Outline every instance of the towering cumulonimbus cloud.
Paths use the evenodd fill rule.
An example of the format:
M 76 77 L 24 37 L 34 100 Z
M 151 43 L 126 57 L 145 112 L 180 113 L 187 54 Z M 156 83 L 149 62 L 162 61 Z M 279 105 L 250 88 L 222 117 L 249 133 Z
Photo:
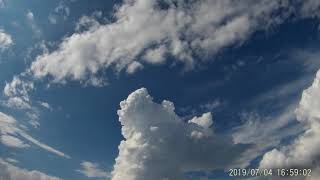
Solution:
M 304 124 L 306 130 L 299 136 L 290 144 L 279 149 L 274 149 L 266 153 L 260 163 L 260 167 L 265 167 L 269 168 L 276 167 L 307 167 L 317 169 L 319 169 L 320 165 L 320 71 L 318 71 L 313 83 L 310 87 L 303 92 L 298 108 L 296 110 L 297 120 Z
M 232 163 L 237 156 L 243 151 L 242 147 L 233 144 L 231 138 L 220 136 L 214 133 L 211 127 L 213 123 L 211 113 L 206 113 L 199 117 L 197 117 L 185 122 L 174 112 L 175 108 L 172 102 L 164 100 L 161 104 L 155 103 L 145 88 L 141 88 L 130 94 L 127 99 L 120 103 L 121 109 L 118 110 L 119 120 L 122 126 L 122 134 L 125 139 L 119 144 L 119 154 L 116 160 L 112 174 L 112 180 L 164 179 L 174 179 L 176 180 L 183 179 L 183 172 L 202 170 L 211 170 L 217 168 L 224 168 Z

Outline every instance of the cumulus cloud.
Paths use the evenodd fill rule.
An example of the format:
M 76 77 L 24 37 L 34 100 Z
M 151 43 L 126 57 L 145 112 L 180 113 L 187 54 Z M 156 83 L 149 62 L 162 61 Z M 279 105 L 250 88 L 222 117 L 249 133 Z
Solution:
M 99 164 L 87 161 L 83 161 L 81 164 L 81 169 L 77 171 L 90 178 L 100 178 L 109 179 L 110 177 L 110 173 L 106 171 L 101 169 L 99 166 Z
M 3 29 L 0 29 L 0 50 L 2 50 L 6 49 L 12 45 L 13 45 L 13 41 L 11 35 L 7 34 Z M 1 5 L 1 1 L 0 3 Z
M 128 74 L 133 74 L 139 70 L 143 69 L 143 65 L 140 63 L 136 61 L 134 61 L 128 65 L 127 70 L 126 70 Z
M 116 7 L 114 15 L 115 20 L 105 24 L 101 24 L 89 18 L 82 18 L 83 23 L 91 25 L 92 23 L 92 28 L 84 32 L 77 32 L 70 36 L 64 39 L 56 50 L 50 53 L 45 53 L 37 57 L 32 64 L 30 69 L 34 77 L 40 78 L 51 76 L 55 82 L 63 82 L 67 79 L 76 80 L 85 82 L 94 77 L 98 76 L 99 71 L 109 68 L 114 68 L 117 72 L 125 69 L 128 73 L 132 73 L 132 66 L 137 62 L 142 63 L 159 64 L 165 62 L 167 56 L 172 56 L 175 61 L 182 62 L 188 70 L 193 68 L 198 64 L 208 60 L 208 57 L 216 54 L 226 47 L 245 41 L 254 31 L 267 29 L 271 25 L 280 24 L 295 9 L 292 4 L 285 0 L 279 0 L 271 1 L 267 0 L 257 1 L 252 0 L 244 1 L 220 0 L 187 1 L 183 0 L 174 1 L 146 0 L 125 0 L 122 5 Z
M 304 125 L 306 130 L 299 136 L 290 144 L 279 149 L 274 149 L 266 153 L 260 163 L 260 167 L 306 167 L 319 168 L 320 146 L 320 106 L 320 72 L 319 70 L 313 83 L 310 87 L 303 92 L 298 108 L 296 110 L 297 119 Z
M 55 154 L 62 157 L 69 158 L 71 157 L 67 155 L 43 143 L 42 143 L 35 139 L 31 136 L 25 131 L 25 127 L 19 126 L 18 122 L 12 117 L 8 115 L 1 112 L 0 113 L 0 139 L 3 145 L 10 147 L 17 148 L 25 148 L 31 146 L 27 143 L 31 143 L 47 151 Z
M 137 90 L 129 95 L 128 98 L 120 103 L 121 110 L 118 110 L 119 120 L 122 126 L 122 134 L 125 139 L 119 144 L 119 154 L 111 174 L 113 180 L 120 180 L 125 179 L 129 180 L 142 179 L 184 179 L 183 173 L 194 170 L 212 170 L 218 168 L 224 168 L 232 163 L 237 156 L 243 151 L 242 147 L 233 145 L 231 138 L 215 134 L 210 127 L 213 123 L 211 113 L 206 113 L 199 117 L 197 117 L 185 122 L 174 112 L 175 108 L 172 102 L 164 100 L 161 104 L 155 103 L 145 88 Z
M 32 171 L 25 169 L 17 167 L 11 164 L 11 163 L 0 158 L 0 179 L 7 180 L 61 180 L 60 178 L 52 176 L 46 175 L 46 174 L 39 171 L 33 170 Z

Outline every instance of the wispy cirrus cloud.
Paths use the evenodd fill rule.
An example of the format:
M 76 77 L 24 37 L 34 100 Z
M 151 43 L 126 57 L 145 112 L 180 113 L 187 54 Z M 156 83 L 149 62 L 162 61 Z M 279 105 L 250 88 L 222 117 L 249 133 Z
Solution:
M 70 158 L 70 156 L 47 145 L 37 140 L 31 136 L 27 133 L 25 127 L 21 126 L 13 117 L 8 115 L 1 112 L 0 113 L 0 139 L 3 145 L 14 148 L 26 148 L 30 147 L 30 143 L 35 145 L 47 151 L 62 157 L 66 158 Z

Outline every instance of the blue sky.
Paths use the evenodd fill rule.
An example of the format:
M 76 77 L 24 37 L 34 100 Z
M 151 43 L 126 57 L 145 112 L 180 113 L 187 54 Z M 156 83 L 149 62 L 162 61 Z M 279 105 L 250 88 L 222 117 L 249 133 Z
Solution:
M 320 67 L 319 34 L 320 3 L 315 0 L 295 1 L 275 0 L 249 1 L 209 0 L 197 1 L 175 0 L 135 0 L 131 1 L 73 0 L 30 1 L 0 0 L 0 113 L 0 179 L 98 179 L 126 180 L 157 179 L 238 179 L 228 176 L 228 168 L 271 168 L 310 167 L 313 171 L 313 176 L 299 179 L 316 179 L 320 175 L 318 160 L 320 150 L 319 113 L 320 98 L 317 72 Z

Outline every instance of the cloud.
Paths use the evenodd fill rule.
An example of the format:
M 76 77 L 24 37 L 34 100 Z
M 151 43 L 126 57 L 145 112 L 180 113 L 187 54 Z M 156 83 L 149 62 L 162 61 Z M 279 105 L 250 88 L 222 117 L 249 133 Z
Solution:
M 127 70 L 126 70 L 128 74 L 133 74 L 138 71 L 142 69 L 143 69 L 143 65 L 140 63 L 136 61 L 133 61 L 132 63 L 128 65 Z
M 114 15 L 115 20 L 105 24 L 100 24 L 87 18 L 81 20 L 93 25 L 89 30 L 82 32 L 76 32 L 69 37 L 64 39 L 56 50 L 50 53 L 45 53 L 37 57 L 32 64 L 30 69 L 34 77 L 39 78 L 43 78 L 47 76 L 51 76 L 54 82 L 63 82 L 68 79 L 80 81 L 85 83 L 92 78 L 96 78 L 100 71 L 109 68 L 115 69 L 117 71 L 127 70 L 128 73 L 132 73 L 132 63 L 138 62 L 142 64 L 160 64 L 165 62 L 168 56 L 174 57 L 173 59 L 184 64 L 187 69 L 191 69 L 207 60 L 215 59 L 210 57 L 227 47 L 244 42 L 254 31 L 267 29 L 272 25 L 281 24 L 294 9 L 294 5 L 290 4 L 283 0 L 268 1 L 270 0 L 255 1 L 251 0 L 247 1 L 217 0 L 191 1 L 177 0 L 179 1 L 137 0 L 133 1 L 127 0 L 121 5 L 116 7 Z
M 24 142 L 17 138 L 13 136 L 9 135 L 1 135 L 1 142 L 5 145 L 11 147 L 18 148 L 22 148 L 29 147 L 29 145 L 24 143 Z
M 85 161 L 84 160 L 81 164 L 82 169 L 78 170 L 77 171 L 90 178 L 100 178 L 109 179 L 111 177 L 109 172 L 108 172 L 104 170 L 100 169 L 99 165 L 96 163 Z
M 52 110 L 52 108 L 49 103 L 45 102 L 39 102 L 40 105 L 45 108 L 49 110 Z
M 27 21 L 31 29 L 36 37 L 40 37 L 42 34 L 42 32 L 36 22 L 35 19 L 33 12 L 29 10 L 26 14 Z
M 6 49 L 12 45 L 13 45 L 13 41 L 11 35 L 7 34 L 3 29 L 0 29 L 0 50 L 2 51 Z M 1 7 L 1 3 L 0 1 L 0 5 Z
M 0 113 L 0 136 L 1 142 L 5 145 L 9 147 L 18 148 L 25 148 L 31 146 L 24 141 L 27 140 L 27 142 L 32 143 L 47 151 L 62 157 L 66 158 L 70 158 L 71 157 L 67 155 L 43 143 L 42 143 L 35 139 L 26 132 L 24 127 L 19 126 L 18 122 L 12 117 L 1 112 Z
M 289 107 L 283 110 L 279 114 L 271 115 L 264 115 L 254 112 L 246 112 L 241 114 L 241 120 L 245 120 L 244 124 L 236 127 L 232 130 L 232 134 L 234 143 L 239 144 L 250 144 L 252 148 L 248 148 L 236 162 L 240 167 L 244 168 L 250 165 L 251 161 L 260 156 L 261 156 L 268 150 L 279 145 L 283 139 L 297 135 L 304 131 L 304 129 L 302 125 L 296 122 L 296 119 L 294 113 L 295 105 L 290 105 Z
M 305 128 L 306 130 L 300 135 L 290 144 L 286 146 L 283 146 L 279 149 L 274 149 L 266 153 L 260 163 L 260 167 L 306 167 L 319 168 L 320 163 L 319 159 L 320 155 L 320 111 L 320 72 L 319 70 L 313 83 L 309 88 L 303 91 L 301 99 L 298 107 L 296 111 L 297 118 Z
M 4 105 L 15 108 L 22 109 L 31 109 L 30 100 L 28 93 L 32 90 L 34 90 L 34 83 L 32 82 L 25 81 L 21 80 L 19 76 L 15 76 L 11 82 L 9 83 L 6 82 L 5 88 L 4 88 L 3 92 L 6 97 L 8 97 L 8 100 L 4 102 Z
M 184 121 L 174 112 L 175 108 L 172 102 L 164 100 L 161 104 L 155 103 L 145 88 L 137 90 L 129 95 L 128 98 L 120 103 L 121 110 L 118 110 L 119 120 L 122 126 L 122 134 L 125 139 L 119 144 L 119 154 L 111 174 L 113 180 L 128 179 L 126 180 L 145 179 L 183 179 L 183 173 L 194 170 L 212 170 L 218 168 L 224 168 L 232 163 L 236 158 L 240 156 L 243 149 L 241 146 L 235 146 L 230 137 L 221 136 L 214 133 L 211 128 L 212 123 L 212 117 L 211 113 L 206 113 L 199 117 L 195 117 L 189 121 Z
M 201 126 L 201 127 L 205 128 L 209 128 L 213 123 L 212 119 L 212 115 L 209 111 L 208 113 L 204 113 L 201 117 L 195 117 L 188 121 L 188 123 L 194 123 Z
M 90 16 L 82 16 L 79 20 L 76 25 L 75 30 L 80 33 L 84 31 L 90 30 L 97 29 L 100 27 L 100 23 L 97 20 L 97 18 L 101 18 L 102 14 L 102 12 L 100 11 L 96 11 Z
M 3 102 L 3 106 L 4 105 L 11 108 L 22 109 L 31 109 L 31 107 L 28 102 L 24 101 L 21 97 L 9 97 L 9 99 L 8 100 Z
M 65 1 L 60 1 L 57 7 L 56 6 L 52 13 L 50 13 L 48 18 L 50 23 L 53 24 L 58 24 L 56 23 L 60 20 L 66 21 L 70 14 L 70 10 L 69 7 L 63 2 Z
M 221 105 L 222 107 L 225 103 L 225 102 L 219 99 L 214 99 L 216 100 L 212 100 L 202 104 L 200 104 L 200 109 L 208 111 L 212 111 L 220 107 Z
M 47 175 L 39 171 L 33 170 L 31 171 L 17 167 L 4 160 L 0 158 L 0 179 L 7 180 L 61 180 L 60 178 L 52 176 Z

